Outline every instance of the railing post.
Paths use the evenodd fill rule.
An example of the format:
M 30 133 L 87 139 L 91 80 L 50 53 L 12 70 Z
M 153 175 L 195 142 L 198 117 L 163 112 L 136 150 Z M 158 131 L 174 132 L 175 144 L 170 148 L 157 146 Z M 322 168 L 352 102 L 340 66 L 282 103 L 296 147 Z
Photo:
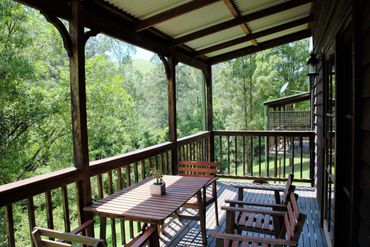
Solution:
M 165 70 L 168 82 L 168 105 L 169 137 L 169 141 L 172 142 L 172 148 L 171 152 L 172 162 L 172 174 L 178 174 L 178 162 L 177 139 L 177 132 L 176 109 L 176 66 L 178 62 L 172 52 L 166 60 L 163 56 L 159 56 L 165 66 Z
M 207 105 L 206 123 L 207 131 L 210 131 L 210 136 L 208 146 L 208 151 L 209 149 L 208 156 L 208 160 L 212 162 L 214 162 L 215 158 L 214 149 L 214 143 L 213 122 L 213 103 L 212 98 L 213 100 L 212 89 L 212 69 L 211 65 L 208 65 L 206 70 L 203 70 L 206 86 L 206 98 L 207 102 L 206 107 Z
M 87 129 L 86 97 L 85 74 L 85 57 L 84 50 L 86 38 L 85 39 L 84 24 L 84 10 L 83 1 L 79 0 L 72 0 L 72 18 L 70 22 L 70 32 L 69 30 L 72 46 L 72 53 L 70 57 L 70 69 L 72 112 L 72 125 L 74 153 L 74 161 L 75 167 L 80 169 L 82 180 L 77 183 L 78 203 L 80 219 L 81 223 L 91 218 L 91 215 L 83 212 L 83 207 L 91 204 L 91 188 L 89 174 L 88 140 Z M 93 236 L 93 227 L 91 226 L 88 230 L 88 235 Z

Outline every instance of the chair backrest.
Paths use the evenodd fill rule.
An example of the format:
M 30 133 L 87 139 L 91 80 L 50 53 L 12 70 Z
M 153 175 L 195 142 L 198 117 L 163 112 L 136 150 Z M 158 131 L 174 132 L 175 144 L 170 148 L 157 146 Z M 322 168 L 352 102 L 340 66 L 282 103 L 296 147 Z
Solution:
M 35 246 L 40 247 L 44 247 L 51 246 L 56 247 L 61 246 L 59 247 L 74 246 L 69 243 L 78 243 L 85 246 L 98 247 L 105 247 L 106 245 L 104 241 L 102 240 L 70 233 L 66 233 L 44 228 L 35 227 L 32 233 L 32 236 Z M 42 238 L 43 236 L 49 238 Z M 54 238 L 56 240 L 50 240 Z
M 284 224 L 286 232 L 286 239 L 288 240 L 292 240 L 298 242 L 300 235 L 302 231 L 303 227 L 306 217 L 306 215 L 302 214 L 300 211 L 298 206 L 296 197 L 294 193 L 290 193 L 290 200 L 288 201 L 287 208 L 287 212 L 284 217 Z
M 294 176 L 293 173 L 290 173 L 288 176 L 288 177 L 283 194 L 283 199 L 282 203 L 286 204 L 289 200 L 290 193 L 291 194 L 293 194 L 295 188 L 296 187 L 292 185 Z
M 212 162 L 192 161 L 180 161 L 178 171 L 179 171 L 179 175 L 183 176 L 187 176 L 208 177 L 215 177 L 217 169 L 216 168 L 217 163 L 216 162 Z

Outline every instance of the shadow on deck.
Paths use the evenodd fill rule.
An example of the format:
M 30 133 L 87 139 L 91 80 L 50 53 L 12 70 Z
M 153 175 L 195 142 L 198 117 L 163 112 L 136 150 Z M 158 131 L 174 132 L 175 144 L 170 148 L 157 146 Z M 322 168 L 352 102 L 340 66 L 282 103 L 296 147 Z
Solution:
M 299 242 L 299 246 L 317 246 L 319 247 L 326 246 L 324 235 L 319 223 L 319 211 L 315 191 L 312 187 L 297 186 L 296 191 L 299 195 L 298 203 L 302 212 L 307 215 L 307 218 Z M 161 246 L 202 246 L 199 222 L 184 220 L 180 222 L 178 219 L 169 219 L 166 223 L 164 230 L 164 234 L 160 234 Z M 206 222 L 207 232 L 215 230 L 224 232 L 225 224 L 225 212 L 219 208 L 219 213 L 220 227 L 216 226 L 214 203 L 207 210 Z M 225 199 L 236 199 L 237 195 L 237 191 L 233 186 L 233 182 L 218 181 L 218 197 L 219 207 L 223 206 Z M 260 193 L 262 191 L 258 191 L 245 190 L 244 199 L 250 201 L 269 202 L 273 202 L 274 200 L 273 194 L 268 192 Z M 209 236 L 208 241 L 208 246 L 215 246 L 215 240 Z M 255 234 L 251 233 L 252 236 L 261 236 L 261 234 Z

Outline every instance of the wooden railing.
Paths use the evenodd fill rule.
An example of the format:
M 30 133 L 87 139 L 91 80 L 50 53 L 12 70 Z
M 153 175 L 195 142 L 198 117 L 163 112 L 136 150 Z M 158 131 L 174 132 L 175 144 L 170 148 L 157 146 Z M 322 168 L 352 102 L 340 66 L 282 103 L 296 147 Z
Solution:
M 172 153 L 177 150 L 178 160 L 197 160 L 208 161 L 213 158 L 218 162 L 219 177 L 238 178 L 262 178 L 272 180 L 283 180 L 291 170 L 295 173 L 296 181 L 313 182 L 313 132 L 266 132 L 234 131 L 215 131 L 213 132 L 204 132 L 179 139 L 177 143 L 169 142 L 121 155 L 90 162 L 89 172 L 92 200 L 97 200 L 125 187 L 129 186 L 141 180 L 150 174 L 150 168 L 160 169 L 165 174 L 172 174 Z M 68 232 L 79 225 L 80 208 L 78 204 L 80 193 L 77 184 L 84 179 L 82 170 L 74 168 L 69 168 L 0 186 L 0 222 L 3 222 L 4 228 L 0 230 L 0 246 L 31 246 L 29 235 L 35 225 Z M 126 243 L 136 234 L 141 225 L 137 222 L 108 219 L 95 217 L 95 229 L 96 237 L 102 238 L 109 237 L 107 240 L 110 245 L 114 246 Z M 309 154 L 305 148 L 309 144 Z M 215 146 L 215 152 L 211 151 Z M 24 234 L 27 230 L 29 234 Z
M 178 140 L 178 159 L 181 160 L 188 160 L 205 161 L 209 161 L 211 155 L 209 150 L 211 132 L 207 131 L 205 132 L 204 132 L 185 137 Z
M 214 131 L 215 149 L 215 159 L 218 164 L 219 177 L 247 179 L 259 179 L 277 181 L 285 180 L 290 172 L 294 173 L 295 181 L 308 182 L 314 185 L 314 132 L 310 131 Z
M 0 212 L 0 220 L 6 223 L 6 228 L 0 239 L 0 246 L 31 246 L 31 238 L 23 232 L 28 230 L 30 234 L 35 225 L 68 232 L 77 227 L 82 222 L 78 222 L 79 213 L 77 183 L 82 180 L 82 171 L 75 168 L 68 168 L 62 170 L 0 186 L 0 209 L 4 212 Z M 118 156 L 91 162 L 89 169 L 93 200 L 98 199 L 139 181 L 149 175 L 151 167 L 162 170 L 166 174 L 171 174 L 171 155 L 172 143 L 162 144 Z M 96 220 L 99 232 L 98 237 L 112 236 L 107 240 L 110 246 L 116 246 L 118 242 L 124 244 L 135 235 L 140 227 L 140 223 L 122 221 L 118 222 L 109 218 L 110 227 L 110 234 L 106 234 L 107 219 L 101 218 Z M 58 218 L 63 219 L 62 223 L 53 219 Z M 17 215 L 13 214 L 16 209 Z

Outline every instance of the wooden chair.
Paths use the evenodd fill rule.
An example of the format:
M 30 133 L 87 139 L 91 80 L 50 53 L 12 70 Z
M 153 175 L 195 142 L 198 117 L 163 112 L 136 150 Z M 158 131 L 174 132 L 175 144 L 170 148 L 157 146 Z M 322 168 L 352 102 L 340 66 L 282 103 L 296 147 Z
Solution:
M 32 235 L 33 241 L 36 247 L 45 247 L 49 246 L 56 247 L 61 247 L 76 246 L 72 243 L 77 243 L 84 246 L 99 247 L 105 247 L 106 245 L 105 241 L 98 239 L 77 234 L 80 233 L 90 225 L 93 224 L 93 220 L 89 220 L 71 232 L 67 233 L 65 232 L 61 232 L 54 230 L 37 227 L 34 228 Z M 49 239 L 42 238 L 43 236 Z
M 179 175 L 183 176 L 187 176 L 206 177 L 212 178 L 203 191 L 203 199 L 205 207 L 215 202 L 215 210 L 216 222 L 217 226 L 219 225 L 218 212 L 217 194 L 217 190 L 216 179 L 217 181 L 216 173 L 217 169 L 216 168 L 217 163 L 215 162 L 190 161 L 179 161 Z M 183 207 L 186 208 L 190 208 L 197 209 L 197 199 L 198 198 L 194 197 L 188 201 Z M 207 195 L 206 188 L 212 185 L 212 189 L 211 196 Z M 179 217 L 190 218 L 183 215 L 179 215 Z
M 129 244 L 124 245 L 124 247 L 138 247 L 147 246 L 147 244 L 151 247 L 159 247 L 158 243 L 159 243 L 158 227 L 153 225 L 148 227 L 147 228 L 145 224 L 144 227 L 139 235 L 137 236 L 128 243 Z
M 210 235 L 216 239 L 216 247 L 243 246 L 249 246 L 250 244 L 253 246 L 297 246 L 298 244 L 299 238 L 302 231 L 306 216 L 300 212 L 294 193 L 290 193 L 290 199 L 287 204 L 287 212 L 282 212 L 270 211 L 270 213 L 283 214 L 284 224 L 283 230 L 284 234 L 279 238 L 271 238 L 269 235 L 267 238 L 259 237 L 243 236 L 243 235 L 228 233 L 211 232 Z M 237 210 L 243 212 L 249 209 L 235 207 L 233 210 Z
M 279 237 L 283 224 L 282 214 L 278 213 L 273 213 L 272 211 L 278 212 L 287 210 L 287 205 L 290 195 L 294 193 L 295 186 L 292 185 L 293 178 L 293 174 L 289 174 L 285 188 L 280 188 L 268 186 L 248 186 L 244 185 L 238 186 L 239 191 L 238 194 L 238 200 L 225 200 L 231 208 L 236 206 L 243 208 L 248 207 L 249 211 L 240 212 L 242 211 L 235 212 L 235 221 L 233 224 L 233 229 L 228 228 L 226 232 L 231 233 L 235 228 L 240 235 L 243 230 L 252 231 L 265 234 L 270 234 Z M 255 189 L 273 191 L 275 192 L 275 203 L 246 202 L 242 200 L 243 196 L 243 190 L 247 188 L 250 189 Z M 280 201 L 280 192 L 283 192 L 283 197 Z M 222 208 L 227 210 L 227 206 Z

